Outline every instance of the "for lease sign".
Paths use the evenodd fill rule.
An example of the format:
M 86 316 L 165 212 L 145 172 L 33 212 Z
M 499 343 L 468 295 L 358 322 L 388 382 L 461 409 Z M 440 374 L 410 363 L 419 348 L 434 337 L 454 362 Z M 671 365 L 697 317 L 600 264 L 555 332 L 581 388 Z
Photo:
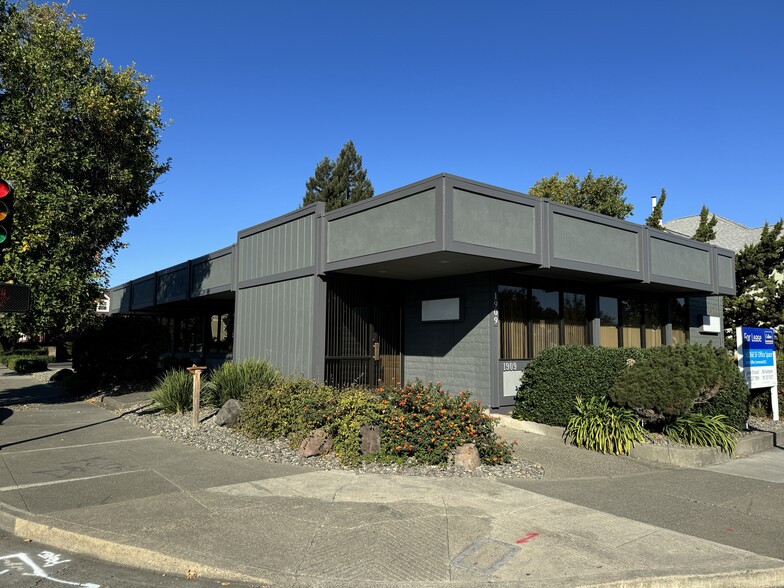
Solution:
M 739 327 L 736 329 L 737 347 L 739 362 L 739 367 L 743 373 L 750 388 L 761 388 L 776 387 L 777 383 L 775 359 L 774 332 L 772 329 L 745 327 Z

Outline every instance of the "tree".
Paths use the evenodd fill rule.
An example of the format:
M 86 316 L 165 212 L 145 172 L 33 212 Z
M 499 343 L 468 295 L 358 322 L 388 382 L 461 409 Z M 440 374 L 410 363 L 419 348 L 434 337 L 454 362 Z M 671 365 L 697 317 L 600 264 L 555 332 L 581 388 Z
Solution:
M 622 219 L 632 214 L 633 205 L 626 202 L 623 194 L 627 187 L 620 178 L 609 176 L 594 177 L 590 169 L 588 173 L 583 179 L 570 174 L 561 180 L 558 172 L 550 177 L 546 177 L 539 180 L 527 191 L 530 196 L 549 199 L 558 202 Z
M 692 238 L 697 241 L 704 242 L 708 242 L 716 238 L 715 227 L 718 221 L 714 213 L 708 221 L 709 210 L 707 206 L 703 205 L 700 214 L 699 224 Z
M 362 158 L 357 153 L 353 143 L 350 139 L 342 148 L 336 161 L 332 161 L 327 155 L 316 167 L 314 174 L 306 183 L 306 192 L 303 198 L 303 206 L 319 201 L 324 202 L 328 211 L 359 201 L 370 198 L 374 195 L 374 190 L 370 181 L 367 177 L 367 172 L 362 166 Z
M 772 327 L 776 332 L 776 345 L 779 350 L 784 349 L 784 221 L 780 220 L 771 227 L 765 222 L 759 243 L 745 246 L 735 257 L 737 296 L 724 298 L 724 316 L 729 346 L 734 348 L 735 328 L 739 326 Z
M 664 188 L 662 188 L 660 197 L 658 199 L 654 207 L 650 216 L 646 218 L 645 224 L 650 227 L 663 230 L 662 221 L 662 212 L 666 197 L 666 192 Z
M 108 275 L 130 217 L 137 216 L 161 195 L 151 187 L 169 168 L 169 161 L 158 161 L 157 151 L 163 127 L 160 103 L 146 100 L 148 78 L 132 66 L 115 70 L 107 61 L 92 62 L 93 40 L 84 38 L 76 20 L 84 17 L 66 13 L 66 5 L 0 2 L 0 173 L 15 184 L 14 227 L 11 245 L 0 256 L 0 278 L 30 286 L 32 305 L 30 313 L 10 315 L 3 320 L 1 336 L 8 342 L 22 333 L 33 336 L 79 328 L 94 315 L 95 304 L 108 281 Z

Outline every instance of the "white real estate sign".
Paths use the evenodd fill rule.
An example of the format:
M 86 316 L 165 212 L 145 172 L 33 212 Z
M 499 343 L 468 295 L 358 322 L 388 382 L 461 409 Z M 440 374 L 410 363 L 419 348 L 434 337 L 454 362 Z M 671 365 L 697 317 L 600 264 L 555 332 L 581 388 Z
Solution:
M 736 327 L 736 334 L 737 347 L 739 367 L 748 383 L 750 389 L 765 388 L 771 388 L 772 411 L 774 420 L 779 420 L 778 408 L 777 377 L 775 356 L 774 333 L 772 329 L 746 327 Z

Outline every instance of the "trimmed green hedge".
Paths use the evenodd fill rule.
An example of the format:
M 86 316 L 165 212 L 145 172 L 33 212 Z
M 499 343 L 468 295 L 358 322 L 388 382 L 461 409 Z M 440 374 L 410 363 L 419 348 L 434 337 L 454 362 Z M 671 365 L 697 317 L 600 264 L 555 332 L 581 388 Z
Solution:
M 630 348 L 604 348 L 592 346 L 561 346 L 545 350 L 532 360 L 525 370 L 516 396 L 514 418 L 558 426 L 567 426 L 578 396 L 587 400 L 593 397 L 606 395 L 631 358 L 636 361 L 642 358 L 644 350 Z
M 49 358 L 41 355 L 29 355 L 27 356 L 13 355 L 6 358 L 5 362 L 8 368 L 20 374 L 24 374 L 47 371 L 48 369 Z

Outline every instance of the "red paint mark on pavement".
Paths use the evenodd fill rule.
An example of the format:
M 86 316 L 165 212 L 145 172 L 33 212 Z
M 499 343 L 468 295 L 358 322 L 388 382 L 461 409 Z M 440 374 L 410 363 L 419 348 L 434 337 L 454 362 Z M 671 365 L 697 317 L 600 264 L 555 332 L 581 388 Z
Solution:
M 539 533 L 534 532 L 528 534 L 523 538 L 515 542 L 518 544 L 522 544 L 527 542 L 534 538 L 539 536 Z

